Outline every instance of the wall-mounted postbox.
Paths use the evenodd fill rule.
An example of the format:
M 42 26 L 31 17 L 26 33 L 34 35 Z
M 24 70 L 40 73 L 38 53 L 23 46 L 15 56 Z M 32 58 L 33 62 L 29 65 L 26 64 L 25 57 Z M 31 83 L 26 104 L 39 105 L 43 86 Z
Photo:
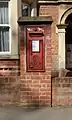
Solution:
M 27 71 L 44 71 L 44 64 L 45 66 L 44 61 L 44 57 L 45 59 L 44 54 L 44 32 L 43 28 L 39 27 L 28 27 L 27 30 L 27 40 L 26 49 L 27 53 L 26 57 L 27 61 Z

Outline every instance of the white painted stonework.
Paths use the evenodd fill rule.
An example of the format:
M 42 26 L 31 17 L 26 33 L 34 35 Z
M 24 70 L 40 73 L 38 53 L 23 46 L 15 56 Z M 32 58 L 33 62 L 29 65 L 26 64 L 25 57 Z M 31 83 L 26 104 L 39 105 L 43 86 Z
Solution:
M 56 33 L 57 31 L 58 37 L 58 42 L 59 42 L 58 46 L 59 44 L 58 49 L 59 47 L 58 52 L 59 58 L 58 56 L 59 60 L 59 69 L 62 68 L 66 69 L 64 68 L 66 67 L 65 64 L 65 60 L 66 62 L 65 57 L 65 27 L 66 29 L 65 21 L 69 14 L 70 15 L 72 12 L 72 6 L 66 6 L 63 4 L 64 5 L 60 5 L 59 10 L 59 19 L 58 23 L 59 27 L 58 26 Z M 65 26 L 62 26 L 63 25 Z
M 65 68 L 65 29 L 58 29 L 58 34 L 59 42 L 58 40 L 59 44 L 59 48 L 58 46 L 59 50 L 58 48 L 59 58 L 59 70 L 61 68 Z

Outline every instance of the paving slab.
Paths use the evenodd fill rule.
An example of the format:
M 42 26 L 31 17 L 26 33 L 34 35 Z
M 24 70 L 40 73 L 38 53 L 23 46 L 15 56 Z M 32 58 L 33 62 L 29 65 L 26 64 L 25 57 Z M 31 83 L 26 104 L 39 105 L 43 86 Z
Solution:
M 0 120 L 72 120 L 72 108 L 52 108 L 48 107 L 39 109 L 33 109 L 29 108 L 29 110 L 27 107 L 27 109 L 23 107 L 19 107 L 9 106 L 1 106 L 0 109 Z

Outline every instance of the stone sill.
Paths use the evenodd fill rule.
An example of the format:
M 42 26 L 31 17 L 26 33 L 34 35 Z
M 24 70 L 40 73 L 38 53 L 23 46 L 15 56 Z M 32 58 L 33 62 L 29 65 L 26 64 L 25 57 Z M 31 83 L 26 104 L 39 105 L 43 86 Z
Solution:
M 19 56 L 17 55 L 0 55 L 0 60 L 3 59 L 7 59 L 5 60 L 10 59 L 19 59 Z
M 54 1 L 43 0 L 39 0 L 38 3 L 42 3 L 47 4 L 45 3 L 52 4 L 71 4 L 72 2 L 72 1 L 56 1 L 58 0 Z

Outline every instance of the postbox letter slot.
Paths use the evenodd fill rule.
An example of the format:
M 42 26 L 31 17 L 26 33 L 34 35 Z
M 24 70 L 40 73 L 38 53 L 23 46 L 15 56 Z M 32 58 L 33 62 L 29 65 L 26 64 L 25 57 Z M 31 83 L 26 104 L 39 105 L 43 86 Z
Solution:
M 33 32 L 35 33 L 31 32 L 28 34 L 32 37 L 36 36 L 41 37 L 43 36 L 43 33 L 41 32 Z

